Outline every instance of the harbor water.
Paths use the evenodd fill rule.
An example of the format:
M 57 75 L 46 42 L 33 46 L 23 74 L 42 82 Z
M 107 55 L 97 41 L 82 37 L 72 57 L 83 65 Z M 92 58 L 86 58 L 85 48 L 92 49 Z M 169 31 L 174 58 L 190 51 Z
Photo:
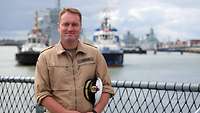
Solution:
M 178 53 L 162 53 L 158 52 L 157 54 L 153 54 L 153 52 L 147 52 L 149 53 L 143 55 L 137 54 L 125 54 L 124 57 L 124 63 L 123 67 L 109 67 L 109 72 L 112 80 L 116 80 L 137 81 L 151 81 L 172 82 L 182 82 L 186 83 L 190 82 L 195 83 L 200 83 L 200 54 L 196 54 L 186 53 L 182 54 Z M 17 61 L 15 59 L 15 55 L 17 51 L 18 51 L 16 46 L 0 46 L 0 76 L 34 76 L 34 74 L 35 66 L 26 66 L 18 65 Z

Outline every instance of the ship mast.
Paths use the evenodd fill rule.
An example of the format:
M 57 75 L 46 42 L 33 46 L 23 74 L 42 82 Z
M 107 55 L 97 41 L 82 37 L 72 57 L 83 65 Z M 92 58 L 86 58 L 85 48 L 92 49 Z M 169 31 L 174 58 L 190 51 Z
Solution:
M 40 32 L 41 31 L 39 25 L 38 16 L 39 18 L 38 13 L 38 11 L 36 11 L 35 14 L 35 23 L 32 31 L 33 33 Z
M 35 14 L 35 27 L 38 28 L 39 28 L 38 15 L 38 11 L 36 11 Z
M 111 14 L 111 9 L 109 8 L 105 8 L 103 11 L 103 19 L 102 26 L 101 24 L 102 29 L 110 30 L 111 29 L 111 25 L 109 19 L 110 21 L 110 14 L 111 16 L 110 12 Z

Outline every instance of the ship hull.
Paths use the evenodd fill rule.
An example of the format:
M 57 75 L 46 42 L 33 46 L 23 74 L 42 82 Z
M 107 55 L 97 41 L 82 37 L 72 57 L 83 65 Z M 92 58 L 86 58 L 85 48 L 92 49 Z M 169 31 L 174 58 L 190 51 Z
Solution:
M 148 51 L 141 49 L 143 48 L 138 47 L 136 48 L 123 48 L 124 53 L 129 53 L 142 54 L 146 54 L 147 52 Z
M 124 48 L 124 53 L 129 53 L 142 54 L 146 54 L 148 52 L 145 50 L 132 50 L 134 49 L 130 50 L 125 50 Z
M 16 59 L 18 62 L 18 64 L 23 65 L 35 65 L 39 56 L 40 52 L 28 51 L 26 52 L 20 52 L 16 54 Z
M 102 53 L 106 61 L 108 66 L 123 66 L 123 57 L 124 57 L 123 53 Z

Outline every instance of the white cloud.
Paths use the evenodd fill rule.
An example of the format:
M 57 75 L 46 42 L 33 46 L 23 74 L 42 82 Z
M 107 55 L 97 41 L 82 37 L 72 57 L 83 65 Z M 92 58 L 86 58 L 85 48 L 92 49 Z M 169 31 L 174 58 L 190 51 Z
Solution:
M 106 9 L 104 10 L 98 14 L 98 18 L 99 16 L 98 20 L 101 21 L 104 19 L 102 18 L 108 17 L 112 25 L 116 26 L 117 25 L 121 22 L 119 21 L 122 21 L 122 18 L 120 17 L 119 10 L 117 9 Z
M 137 20 L 142 20 L 143 17 L 141 16 L 143 16 L 139 10 L 134 9 L 130 9 L 128 12 L 128 16 L 130 17 L 129 20 L 134 20 L 132 21 Z

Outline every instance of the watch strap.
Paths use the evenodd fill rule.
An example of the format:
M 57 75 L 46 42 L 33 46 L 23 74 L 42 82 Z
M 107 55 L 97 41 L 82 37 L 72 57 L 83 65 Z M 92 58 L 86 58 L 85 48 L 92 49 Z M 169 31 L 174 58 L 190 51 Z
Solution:
M 94 113 L 98 113 L 93 109 L 92 112 Z

